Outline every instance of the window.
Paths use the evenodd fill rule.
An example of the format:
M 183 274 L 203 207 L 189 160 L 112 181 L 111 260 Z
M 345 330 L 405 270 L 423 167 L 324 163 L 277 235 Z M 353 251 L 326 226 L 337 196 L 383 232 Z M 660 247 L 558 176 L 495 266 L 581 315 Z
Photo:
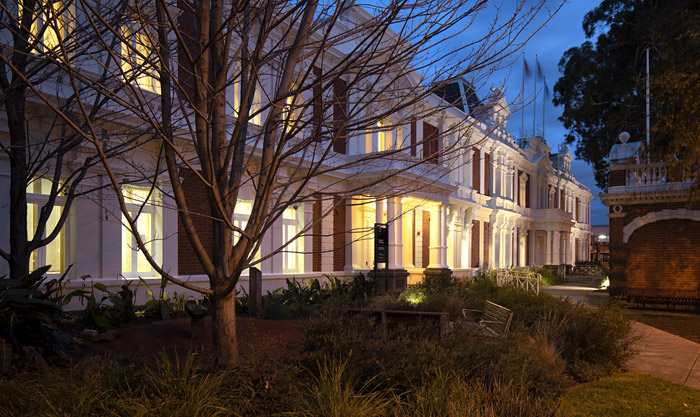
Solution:
M 151 255 L 155 257 L 154 251 L 155 229 L 155 208 L 153 204 L 153 195 L 149 196 L 149 189 L 123 186 L 123 191 L 124 199 L 130 215 L 135 219 L 137 228 L 141 238 L 146 248 Z M 128 278 L 134 278 L 138 276 L 151 276 L 155 275 L 154 270 L 138 246 L 136 239 L 129 228 L 125 216 L 122 214 L 122 221 L 124 226 L 122 228 L 122 274 Z
M 438 133 L 438 128 L 424 121 L 423 126 L 423 156 L 429 163 L 438 164 L 438 140 L 439 142 Z
M 31 43 L 36 43 L 36 48 L 33 52 L 40 50 L 57 50 L 60 46 L 60 41 L 65 38 L 66 24 L 64 20 L 69 13 L 66 6 L 60 1 L 43 0 L 37 2 L 37 6 L 42 9 L 38 12 L 34 11 L 30 31 L 29 31 L 31 38 L 27 40 Z M 18 1 L 18 16 L 21 24 L 24 10 L 24 1 Z M 37 39 L 41 35 L 41 40 Z
M 378 147 L 378 151 L 383 151 L 391 149 L 391 140 L 390 136 L 386 130 L 384 121 L 379 121 L 377 124 Z
M 65 228 L 63 228 L 54 240 L 47 245 L 39 248 L 31 253 L 29 266 L 31 271 L 35 270 L 39 267 L 47 265 L 52 265 L 47 274 L 60 274 L 64 272 L 65 245 Z M 32 180 L 27 188 L 27 231 L 29 241 L 33 238 L 37 229 L 41 208 L 47 201 L 52 185 L 52 181 L 44 178 Z M 63 210 L 62 204 L 62 197 L 60 194 L 46 223 L 42 239 L 52 233 L 58 223 Z
M 252 203 L 250 202 L 238 201 L 234 208 L 234 214 L 233 225 L 241 229 L 245 229 L 247 225 L 248 220 L 252 212 Z M 232 237 L 232 242 L 234 245 L 239 241 L 241 234 L 238 232 L 234 231 Z
M 290 133 L 294 129 L 295 125 L 295 120 L 297 116 L 296 111 L 296 107 L 298 106 L 297 99 L 297 95 L 291 94 L 285 99 L 285 103 L 282 109 L 281 120 L 283 124 L 283 129 L 284 133 Z M 296 87 L 294 83 L 291 84 L 290 91 L 294 91 Z
M 125 82 L 136 82 L 139 88 L 159 94 L 160 94 L 160 83 L 158 79 L 158 75 L 154 67 L 153 63 L 155 56 L 152 43 L 148 33 L 141 31 L 136 32 L 127 27 L 122 27 L 121 60 L 121 68 L 125 76 Z
M 343 80 L 339 78 L 334 81 L 333 88 L 334 97 L 333 112 L 333 118 L 335 131 L 333 141 L 333 150 L 338 153 L 343 155 L 347 154 L 347 128 L 348 118 L 347 109 L 348 103 L 347 96 L 348 92 L 347 83 Z
M 283 244 L 288 244 L 283 251 L 283 272 L 298 272 L 300 266 L 298 260 L 301 251 L 299 245 L 300 239 L 296 238 L 299 231 L 297 216 L 297 210 L 290 207 L 283 212 Z
M 241 68 L 237 65 L 232 65 L 233 71 L 232 69 L 234 79 L 232 84 L 228 86 L 233 88 L 232 93 L 229 89 L 228 95 L 232 97 L 232 101 L 233 105 L 231 106 L 235 117 L 239 117 L 239 114 L 241 106 Z M 261 87 L 259 81 L 255 89 L 253 101 L 249 113 L 251 115 L 250 122 L 256 125 L 261 125 L 262 116 L 260 112 L 261 106 Z

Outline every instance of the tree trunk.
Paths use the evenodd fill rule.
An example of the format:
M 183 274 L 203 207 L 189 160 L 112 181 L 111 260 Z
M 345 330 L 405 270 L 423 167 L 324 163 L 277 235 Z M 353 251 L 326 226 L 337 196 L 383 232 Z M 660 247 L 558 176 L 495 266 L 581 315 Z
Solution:
M 223 297 L 212 296 L 212 320 L 213 342 L 216 352 L 217 362 L 220 367 L 230 368 L 238 364 L 237 334 L 236 327 L 235 302 L 236 304 L 235 291 Z
M 29 274 L 29 260 L 31 254 L 28 249 L 27 222 L 27 201 L 26 197 L 27 177 L 27 133 L 25 127 L 25 108 L 24 104 L 25 100 L 24 91 L 20 86 L 10 90 L 5 102 L 11 146 L 10 153 L 10 255 L 9 269 L 11 279 L 16 279 Z

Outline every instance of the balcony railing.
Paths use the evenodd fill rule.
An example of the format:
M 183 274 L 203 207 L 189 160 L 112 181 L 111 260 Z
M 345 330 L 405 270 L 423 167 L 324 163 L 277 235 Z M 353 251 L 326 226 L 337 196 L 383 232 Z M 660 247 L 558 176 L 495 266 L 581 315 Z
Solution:
M 669 169 L 665 163 L 652 163 L 654 164 L 636 165 L 628 166 L 625 170 L 625 185 L 633 187 L 647 187 L 658 186 L 673 183 L 678 183 L 689 184 L 694 181 L 688 170 L 678 169 Z

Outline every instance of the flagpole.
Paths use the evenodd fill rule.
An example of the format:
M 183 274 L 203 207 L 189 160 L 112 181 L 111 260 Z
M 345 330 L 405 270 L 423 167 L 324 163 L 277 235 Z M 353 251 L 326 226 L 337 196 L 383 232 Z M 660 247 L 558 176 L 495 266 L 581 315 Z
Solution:
M 542 130 L 543 136 L 542 134 L 544 140 L 546 140 L 545 135 L 545 121 L 546 103 L 547 89 L 546 80 L 546 76 L 543 76 L 543 127 L 543 132 Z
M 522 77 L 521 98 L 523 105 L 525 101 L 524 96 L 525 81 L 526 69 L 524 54 L 524 50 L 522 53 L 523 68 Z M 524 130 L 524 106 L 521 106 L 521 139 L 525 137 Z
M 533 110 L 533 136 L 536 136 L 536 110 L 537 90 L 537 76 L 538 78 L 537 69 L 539 64 L 538 63 L 538 58 L 536 53 L 536 64 L 535 68 L 534 85 L 534 89 Z

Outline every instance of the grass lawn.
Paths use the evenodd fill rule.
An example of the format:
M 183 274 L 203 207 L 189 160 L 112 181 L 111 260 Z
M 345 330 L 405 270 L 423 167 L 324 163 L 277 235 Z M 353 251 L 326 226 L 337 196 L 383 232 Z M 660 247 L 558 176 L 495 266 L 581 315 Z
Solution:
M 692 388 L 669 382 L 649 375 L 632 373 L 624 373 L 602 379 L 569 391 L 561 398 L 558 415 L 562 417 L 579 416 L 632 416 L 636 417 L 657 416 L 700 416 L 700 391 Z

